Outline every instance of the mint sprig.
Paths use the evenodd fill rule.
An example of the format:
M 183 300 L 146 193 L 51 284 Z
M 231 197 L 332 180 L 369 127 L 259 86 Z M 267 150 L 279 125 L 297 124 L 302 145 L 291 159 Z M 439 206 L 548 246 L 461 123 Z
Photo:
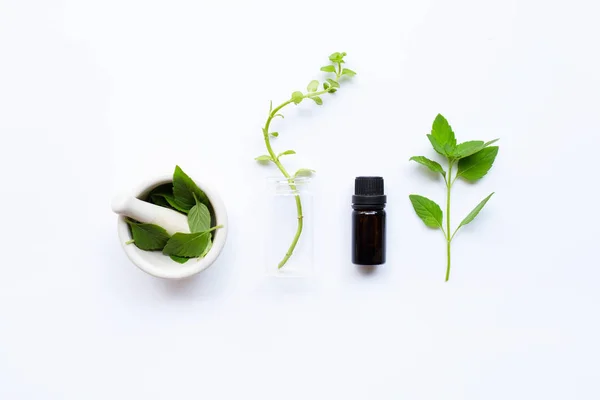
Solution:
M 262 130 L 265 144 L 267 150 L 267 154 L 256 157 L 255 160 L 259 162 L 268 164 L 273 163 L 288 181 L 291 189 L 295 194 L 295 198 L 297 213 L 297 228 L 296 233 L 288 250 L 278 266 L 278 268 L 282 268 L 292 255 L 301 235 L 303 228 L 303 212 L 301 199 L 296 187 L 295 180 L 296 177 L 309 175 L 315 171 L 301 167 L 295 174 L 290 174 L 281 162 L 280 157 L 295 154 L 295 151 L 289 150 L 276 154 L 272 147 L 271 138 L 279 136 L 280 132 L 271 132 L 271 124 L 274 118 L 279 117 L 285 117 L 279 112 L 285 107 L 291 104 L 299 105 L 306 99 L 310 99 L 318 105 L 323 105 L 322 95 L 335 93 L 340 87 L 340 79 L 344 77 L 350 78 L 357 74 L 353 71 L 342 67 L 345 61 L 346 52 L 337 52 L 329 55 L 330 65 L 321 67 L 321 71 L 328 73 L 333 74 L 333 77 L 327 78 L 322 84 L 317 80 L 311 80 L 307 86 L 306 92 L 298 91 L 294 91 L 289 99 L 273 109 L 272 101 L 271 103 L 268 116 L 265 124 Z M 322 86 L 321 90 L 318 89 Z
M 448 167 L 448 172 L 437 162 L 422 156 L 411 157 L 410 160 L 425 166 L 430 170 L 443 176 L 447 190 L 446 207 L 446 221 L 444 229 L 443 211 L 437 203 L 423 196 L 412 194 L 409 198 L 416 213 L 426 226 L 441 230 L 447 242 L 447 264 L 445 281 L 449 281 L 451 265 L 451 242 L 460 228 L 472 222 L 494 194 L 493 192 L 484 199 L 466 216 L 452 234 L 450 221 L 451 199 L 451 188 L 458 177 L 473 182 L 483 178 L 491 168 L 498 153 L 498 146 L 492 146 L 498 139 L 487 142 L 477 140 L 465 142 L 458 144 L 454 133 L 449 123 L 442 115 L 438 114 L 433 123 L 431 132 L 427 136 L 434 150 L 446 159 Z M 453 175 L 453 168 L 457 166 L 457 172 Z

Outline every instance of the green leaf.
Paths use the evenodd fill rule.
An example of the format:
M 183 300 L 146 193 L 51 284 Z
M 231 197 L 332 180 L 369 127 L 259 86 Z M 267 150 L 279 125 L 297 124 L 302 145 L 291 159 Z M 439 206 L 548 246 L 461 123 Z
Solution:
M 313 80 L 308 84 L 307 88 L 308 92 L 313 92 L 317 91 L 317 90 L 319 86 L 319 81 L 315 80 Z
M 196 233 L 177 233 L 170 238 L 163 249 L 163 254 L 168 255 L 173 255 L 181 257 L 198 257 L 202 255 L 208 244 L 211 236 L 211 232 L 198 232 Z
M 212 236 L 209 236 L 209 240 L 207 245 L 205 249 L 201 255 L 199 256 L 201 257 L 205 257 L 208 253 L 212 247 L 213 243 L 211 237 Z
M 339 88 L 340 86 L 338 82 L 332 79 L 328 78 L 327 81 L 333 89 L 334 88 Z
M 171 208 L 171 207 L 163 195 L 168 195 L 173 196 L 173 186 L 172 182 L 168 182 L 170 183 L 163 184 L 156 187 L 150 191 L 146 198 L 146 201 L 150 202 L 150 203 L 164 207 Z
M 492 193 L 488 196 L 477 205 L 463 220 L 457 228 L 457 232 L 459 228 L 472 222 L 479 213 L 483 208 L 494 193 Z
M 435 151 L 441 155 L 445 157 L 447 157 L 446 151 L 445 147 L 438 143 L 436 139 L 430 134 L 427 135 L 427 136 Z
M 281 156 L 286 155 L 292 155 L 297 153 L 293 150 L 287 150 L 281 153 L 277 156 L 278 160 Z
M 291 98 L 293 102 L 297 105 L 298 104 L 302 101 L 304 97 L 303 93 L 299 91 L 296 91 L 292 93 L 292 97 Z
M 277 132 L 271 132 L 270 134 L 272 135 L 270 136 L 277 137 L 279 136 L 279 133 Z
M 496 139 L 489 141 L 484 144 L 484 147 L 487 147 L 494 143 L 498 141 L 500 139 Z
M 311 96 L 313 97 L 309 97 L 318 105 L 322 105 L 323 103 L 322 99 L 318 96 Z
M 475 181 L 485 176 L 492 166 L 498 153 L 498 146 L 493 146 L 491 147 L 487 147 L 468 157 L 461 159 L 458 164 L 458 171 L 457 175 L 469 181 Z
M 484 141 L 467 141 L 456 146 L 452 155 L 454 159 L 459 159 L 464 158 L 476 153 L 485 147 Z
M 319 69 L 324 72 L 328 72 L 335 73 L 335 66 L 333 65 L 327 65 L 329 66 L 324 66 Z
M 434 146 L 434 149 L 439 153 L 446 156 L 452 156 L 453 151 L 456 146 L 456 140 L 455 135 L 451 127 L 446 119 L 440 114 L 438 114 L 435 119 L 432 126 L 431 135 L 439 147 Z
M 204 204 L 210 208 L 210 203 L 207 196 L 183 170 L 178 166 L 176 166 L 173 177 L 173 191 L 175 203 L 183 210 L 188 211 L 196 204 L 194 195 Z
M 330 86 L 327 82 L 324 82 L 323 85 L 324 90 L 328 90 Z
M 183 213 L 187 214 L 188 210 L 183 209 L 185 208 L 180 207 L 178 203 L 176 202 L 173 194 L 160 193 L 152 196 L 152 198 L 156 198 L 156 199 L 160 198 L 162 203 L 163 201 L 167 204 L 166 205 L 155 203 L 156 204 L 161 205 L 165 207 L 171 208 Z
M 409 196 L 411 202 L 416 213 L 419 217 L 424 222 L 426 226 L 433 228 L 442 228 L 443 218 L 443 213 L 439 205 L 427 198 L 422 196 L 413 194 Z
M 350 77 L 352 77 L 356 75 L 356 72 L 350 69 L 346 68 L 345 67 L 342 71 L 342 75 L 346 75 Z
M 168 208 L 171 208 L 170 204 L 167 201 L 164 196 L 166 196 L 163 194 L 154 194 L 149 197 L 149 202 L 156 205 Z
M 316 172 L 315 171 L 311 169 L 308 169 L 302 168 L 298 170 L 297 170 L 293 177 L 308 176 L 309 176 Z
M 260 162 L 264 162 L 273 161 L 271 157 L 272 156 L 266 155 L 262 155 L 257 157 L 256 156 L 255 160 Z
M 446 177 L 446 172 L 440 164 L 434 161 L 422 156 L 414 156 L 409 159 L 409 160 L 414 161 L 425 166 L 431 170 L 431 171 L 440 173 L 443 177 Z
M 332 53 L 329 57 L 330 61 L 335 62 L 342 63 L 343 61 L 343 57 L 347 56 L 345 52 L 334 52 L 336 53 Z
M 133 221 L 129 219 L 125 220 L 129 224 L 134 242 L 137 247 L 143 250 L 150 251 L 163 249 L 169 239 L 169 235 L 164 228 L 153 224 L 146 224 Z
M 204 232 L 210 229 L 211 217 L 209 209 L 203 204 L 199 202 L 190 210 L 188 216 L 188 223 L 191 233 Z
M 183 264 L 190 260 L 190 258 L 183 257 L 172 255 L 170 255 L 170 258 L 174 261 L 178 263 Z

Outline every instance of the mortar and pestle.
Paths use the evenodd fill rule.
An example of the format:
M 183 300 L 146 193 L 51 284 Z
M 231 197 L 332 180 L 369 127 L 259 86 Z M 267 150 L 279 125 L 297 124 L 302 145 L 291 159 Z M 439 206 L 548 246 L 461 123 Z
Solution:
M 179 232 L 188 233 L 190 232 L 186 215 L 170 209 L 152 204 L 143 200 L 153 189 L 161 185 L 172 182 L 172 176 L 165 176 L 145 181 L 135 190 L 131 193 L 116 196 L 111 203 L 112 210 L 119 215 L 117 226 L 119 239 L 128 258 L 138 267 L 145 272 L 156 277 L 171 279 L 181 279 L 197 274 L 212 265 L 218 257 L 226 242 L 228 227 L 228 220 L 225 207 L 221 199 L 210 185 L 194 180 L 197 185 L 205 192 L 212 206 L 217 225 L 224 226 L 214 232 L 212 247 L 205 257 L 191 260 L 184 264 L 176 263 L 167 256 L 158 251 L 144 251 L 132 244 L 125 244 L 132 239 L 130 228 L 126 222 L 126 217 L 145 223 L 158 225 L 165 229 L 169 235 Z

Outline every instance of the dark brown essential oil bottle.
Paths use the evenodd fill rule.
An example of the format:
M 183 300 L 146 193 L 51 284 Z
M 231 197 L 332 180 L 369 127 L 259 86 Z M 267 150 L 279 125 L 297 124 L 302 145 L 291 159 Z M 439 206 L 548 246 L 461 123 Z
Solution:
M 386 260 L 386 214 L 385 210 L 386 198 L 384 194 L 384 181 L 382 177 L 357 177 L 355 180 L 355 193 L 352 199 L 353 212 L 352 217 L 352 262 L 357 265 L 377 265 L 384 264 Z

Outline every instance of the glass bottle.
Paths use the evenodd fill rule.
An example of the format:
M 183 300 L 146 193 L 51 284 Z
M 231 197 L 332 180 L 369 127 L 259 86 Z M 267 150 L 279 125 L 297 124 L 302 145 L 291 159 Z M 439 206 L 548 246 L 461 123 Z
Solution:
M 269 196 L 266 209 L 267 220 L 264 238 L 265 242 L 265 264 L 267 274 L 272 276 L 287 277 L 307 277 L 313 275 L 313 198 L 310 189 L 311 178 L 303 176 L 289 179 L 282 177 L 268 178 L 267 183 Z M 295 243 L 293 250 L 290 248 Z

